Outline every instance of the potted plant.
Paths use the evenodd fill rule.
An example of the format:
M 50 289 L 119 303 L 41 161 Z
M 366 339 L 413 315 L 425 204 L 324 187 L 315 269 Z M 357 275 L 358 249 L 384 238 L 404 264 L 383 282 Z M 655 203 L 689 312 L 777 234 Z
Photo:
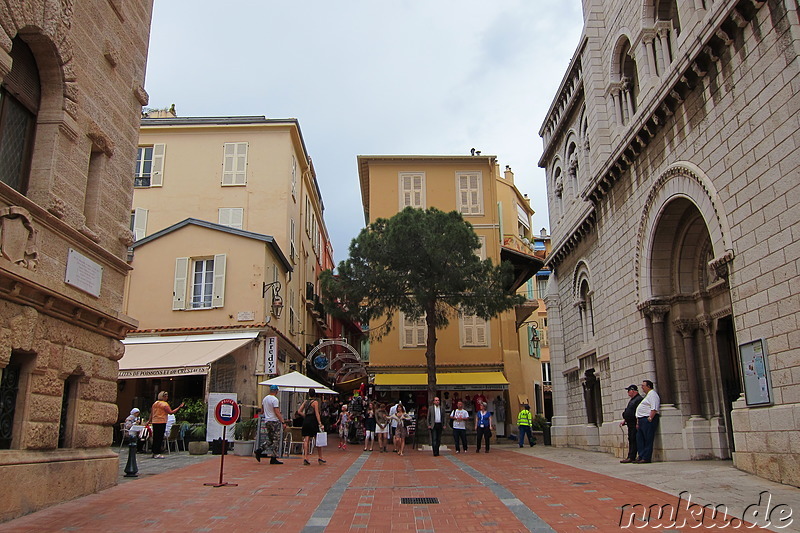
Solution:
M 251 456 L 254 452 L 255 440 L 258 418 L 250 418 L 248 419 L 241 419 L 234 425 L 234 454 L 241 456 Z
M 201 423 L 199 424 L 195 424 L 189 432 L 191 440 L 188 447 L 190 455 L 204 455 L 208 453 L 209 449 L 209 444 L 206 440 L 206 424 Z
M 549 424 L 544 416 L 537 414 L 533 417 L 531 428 L 535 443 L 541 442 L 545 444 L 549 444 Z M 547 433 L 547 439 L 545 433 Z

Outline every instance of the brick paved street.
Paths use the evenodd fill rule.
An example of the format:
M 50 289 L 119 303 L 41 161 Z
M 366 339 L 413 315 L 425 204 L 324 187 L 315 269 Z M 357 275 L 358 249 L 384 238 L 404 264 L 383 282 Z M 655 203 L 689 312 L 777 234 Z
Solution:
M 224 481 L 239 485 L 215 488 L 203 484 L 219 481 L 219 456 L 191 457 L 181 452 L 159 461 L 140 454 L 141 476 L 105 491 L 55 506 L 1 525 L 0 532 L 45 532 L 68 531 L 91 532 L 165 531 L 186 532 L 324 531 L 329 532 L 415 531 L 420 532 L 482 531 L 505 532 L 546 531 L 620 531 L 621 508 L 626 504 L 661 505 L 678 502 L 674 495 L 637 483 L 651 477 L 647 469 L 669 465 L 627 465 L 630 481 L 536 457 L 537 451 L 556 458 L 560 450 L 540 446 L 522 449 L 504 443 L 487 454 L 455 454 L 451 449 L 434 458 L 430 452 L 409 450 L 404 457 L 390 453 L 365 453 L 356 445 L 343 452 L 331 446 L 326 453 L 328 464 L 305 466 L 297 455 L 286 459 L 282 466 L 245 457 L 226 455 Z M 587 463 L 594 460 L 607 466 L 618 461 L 609 455 L 580 452 L 572 455 Z M 712 462 L 706 463 L 718 478 L 739 472 Z M 436 498 L 438 503 L 404 503 L 403 498 Z M 798 490 L 785 486 L 785 493 L 776 494 L 785 501 Z M 662 531 L 689 531 L 692 523 L 683 528 L 660 527 Z M 679 468 L 690 463 L 673 463 Z M 657 485 L 655 473 L 650 482 Z M 724 524 L 718 516 L 716 525 Z

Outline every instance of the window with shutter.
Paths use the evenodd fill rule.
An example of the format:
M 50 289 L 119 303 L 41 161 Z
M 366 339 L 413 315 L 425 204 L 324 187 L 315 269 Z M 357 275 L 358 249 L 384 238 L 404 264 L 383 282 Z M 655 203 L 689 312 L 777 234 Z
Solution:
M 137 158 L 135 162 L 134 173 L 134 187 L 149 187 L 151 184 L 152 170 L 153 148 L 152 146 L 139 146 L 137 152 Z
M 189 257 L 180 257 L 176 259 L 176 263 L 174 280 L 173 303 L 173 310 L 182 310 L 187 308 L 186 301 L 188 279 Z
M 406 348 L 414 348 L 425 347 L 427 343 L 427 326 L 425 316 L 415 320 L 409 318 L 401 313 L 401 320 L 402 330 L 400 335 L 401 343 L 401 347 Z
M 243 229 L 243 208 L 218 208 L 219 224 L 236 229 Z
M 292 154 L 291 165 L 291 193 L 293 198 L 297 197 L 296 196 L 297 184 L 297 162 L 296 157 Z
M 213 265 L 213 273 L 212 296 L 211 306 L 215 308 L 219 308 L 224 306 L 225 285 L 226 261 L 226 254 L 218 254 L 214 256 Z
M 457 172 L 456 176 L 459 211 L 465 215 L 482 215 L 484 212 L 483 206 L 482 183 L 482 172 Z
M 409 206 L 417 208 L 425 208 L 425 173 L 400 172 L 399 175 L 399 208 L 402 209 Z
M 132 213 L 132 231 L 134 235 L 134 240 L 139 240 L 145 237 L 146 233 L 148 210 L 141 208 L 136 208 Z
M 242 185 L 246 185 L 246 175 L 248 142 L 236 142 L 234 143 L 224 143 L 224 156 L 222 182 L 222 186 Z
M 488 347 L 489 343 L 488 334 L 488 325 L 487 321 L 475 315 L 462 315 L 460 319 L 462 334 L 462 346 L 467 347 Z

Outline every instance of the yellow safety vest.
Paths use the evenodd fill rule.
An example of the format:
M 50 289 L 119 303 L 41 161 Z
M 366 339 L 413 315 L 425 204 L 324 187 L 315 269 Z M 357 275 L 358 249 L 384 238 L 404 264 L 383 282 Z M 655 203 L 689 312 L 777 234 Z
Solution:
M 518 416 L 518 422 L 517 422 L 519 426 L 532 426 L 532 421 L 531 412 L 528 410 L 521 410 Z

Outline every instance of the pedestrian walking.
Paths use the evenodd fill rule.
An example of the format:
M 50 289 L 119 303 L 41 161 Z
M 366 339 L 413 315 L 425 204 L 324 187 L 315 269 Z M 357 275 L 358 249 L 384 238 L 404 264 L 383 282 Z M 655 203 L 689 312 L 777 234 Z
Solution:
M 481 452 L 481 440 L 485 439 L 485 448 L 487 454 L 490 450 L 490 441 L 494 427 L 493 421 L 491 413 L 486 410 L 487 406 L 486 402 L 481 402 L 479 411 L 475 415 L 475 424 L 477 435 L 477 447 L 476 452 Z
M 407 425 L 411 421 L 411 417 L 406 413 L 402 404 L 398 404 L 395 413 L 391 418 L 397 423 L 396 430 L 394 436 L 394 442 L 398 455 L 403 456 L 404 454 L 405 441 L 407 436 L 408 436 Z
M 382 453 L 387 451 L 387 443 L 389 436 L 389 429 L 390 421 L 384 405 L 383 404 L 379 404 L 375 417 L 376 423 L 376 434 L 378 441 L 379 451 Z
M 279 451 L 281 428 L 287 425 L 279 407 L 279 400 L 276 395 L 279 389 L 277 385 L 271 385 L 269 392 L 262 401 L 262 408 L 264 415 L 264 427 L 265 439 L 263 445 L 255 450 L 256 461 L 260 462 L 262 456 L 266 456 L 270 457 L 270 464 L 284 464 L 277 459 Z
M 303 465 L 310 465 L 311 443 L 311 439 L 316 437 L 317 433 L 324 433 L 324 426 L 322 423 L 317 394 L 314 388 L 310 388 L 308 392 L 308 397 L 298 409 L 298 415 L 303 417 L 303 422 L 301 432 L 303 439 Z M 318 463 L 322 464 L 326 463 L 323 457 L 323 447 L 317 445 L 318 459 Z
M 434 396 L 432 405 L 429 408 L 427 414 L 427 422 L 431 437 L 431 441 L 433 456 L 439 456 L 439 452 L 443 427 L 444 417 L 443 409 L 440 404 L 440 398 Z
M 466 431 L 466 423 L 469 418 L 469 414 L 463 407 L 463 402 L 459 400 L 457 403 L 457 408 L 451 412 L 450 417 L 452 419 L 453 435 L 455 443 L 456 454 L 461 453 L 461 449 L 463 446 L 463 452 L 467 454 L 468 447 Z
M 346 450 L 348 433 L 350 418 L 347 405 L 342 405 L 338 418 L 336 423 L 338 428 L 338 433 L 340 438 L 339 449 Z
M 374 441 L 375 441 L 376 423 L 376 415 L 372 403 L 369 402 L 364 419 L 365 431 L 364 451 L 373 451 Z
M 534 447 L 534 441 L 532 433 L 532 416 L 529 404 L 524 404 L 523 407 L 518 416 L 518 444 L 521 449 L 524 444 L 524 437 L 527 435 L 530 446 Z

